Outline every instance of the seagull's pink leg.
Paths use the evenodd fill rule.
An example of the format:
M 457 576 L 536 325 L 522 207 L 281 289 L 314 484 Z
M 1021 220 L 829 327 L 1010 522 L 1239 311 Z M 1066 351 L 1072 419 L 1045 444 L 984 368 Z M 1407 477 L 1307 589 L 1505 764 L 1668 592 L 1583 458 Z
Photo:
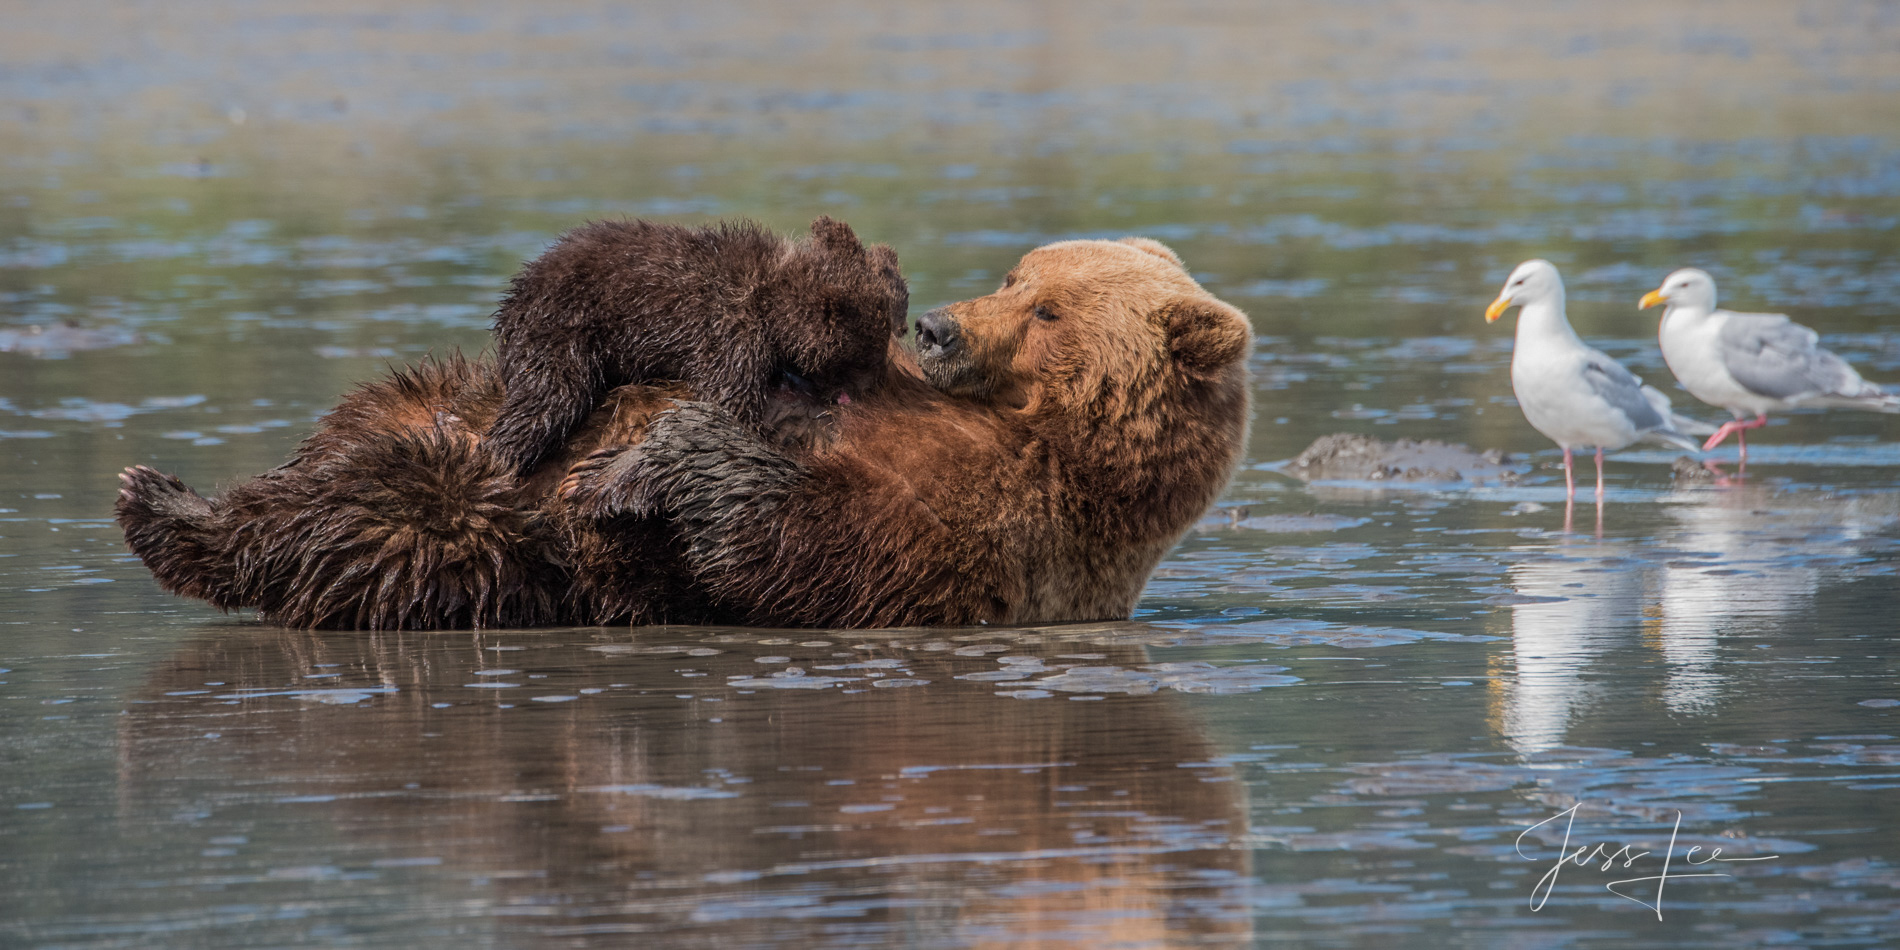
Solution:
M 1567 500 L 1574 500 L 1575 489 L 1573 469 L 1572 449 L 1568 446 L 1563 446 L 1564 471 L 1566 476 Z
M 1720 444 L 1731 434 L 1738 434 L 1738 441 L 1743 441 L 1742 432 L 1746 430 L 1765 426 L 1767 422 L 1765 414 L 1759 414 L 1756 420 L 1746 422 L 1735 420 L 1725 423 L 1703 444 L 1703 451 L 1711 450 Z M 1745 441 L 1743 451 L 1745 455 Z
M 1746 430 L 1763 427 L 1768 423 L 1765 414 L 1759 414 L 1753 422 L 1738 425 L 1736 432 L 1740 453 L 1740 460 L 1745 465 L 1747 451 L 1745 437 Z
M 1595 457 L 1596 475 L 1595 498 L 1600 510 L 1604 497 L 1605 488 L 1603 478 L 1603 468 L 1604 452 L 1601 446 L 1596 448 Z
M 1702 447 L 1703 452 L 1710 451 L 1722 443 L 1730 435 L 1742 429 L 1738 421 L 1731 421 L 1723 424 L 1705 442 Z

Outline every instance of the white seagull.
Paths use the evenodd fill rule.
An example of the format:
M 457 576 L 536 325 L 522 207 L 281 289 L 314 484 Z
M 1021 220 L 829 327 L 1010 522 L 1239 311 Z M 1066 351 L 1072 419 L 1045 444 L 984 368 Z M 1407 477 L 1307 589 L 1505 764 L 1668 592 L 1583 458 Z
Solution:
M 1666 303 L 1658 332 L 1665 361 L 1683 387 L 1699 400 L 1729 410 L 1735 419 L 1719 427 L 1702 447 L 1710 450 L 1734 433 L 1746 458 L 1745 431 L 1766 425 L 1766 412 L 1801 407 L 1842 407 L 1900 414 L 1900 396 L 1866 381 L 1844 360 L 1817 345 L 1818 333 L 1779 314 L 1741 313 L 1718 309 L 1713 277 L 1700 269 L 1684 268 L 1671 273 L 1659 288 L 1640 299 L 1642 309 Z M 1756 419 L 1743 421 L 1751 412 Z
M 1495 322 L 1511 305 L 1521 305 L 1511 366 L 1512 388 L 1524 416 L 1534 428 L 1557 443 L 1563 451 L 1568 498 L 1574 498 L 1573 446 L 1594 446 L 1597 472 L 1596 498 L 1603 498 L 1603 454 L 1642 440 L 1664 442 L 1697 452 L 1697 446 L 1678 427 L 1695 423 L 1672 415 L 1670 400 L 1602 352 L 1588 346 L 1577 336 L 1566 318 L 1564 289 L 1557 269 L 1547 261 L 1536 259 L 1521 263 L 1509 276 L 1499 296 L 1485 311 L 1486 322 Z

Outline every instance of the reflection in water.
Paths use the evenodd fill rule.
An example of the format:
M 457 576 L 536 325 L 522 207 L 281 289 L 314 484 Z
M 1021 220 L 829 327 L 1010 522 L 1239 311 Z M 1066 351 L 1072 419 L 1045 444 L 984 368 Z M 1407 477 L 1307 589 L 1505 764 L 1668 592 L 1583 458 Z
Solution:
M 754 631 L 695 629 L 484 635 L 321 635 L 225 628 L 192 641 L 151 676 L 120 727 L 120 826 L 130 840 L 181 819 L 215 845 L 150 879 L 135 914 L 146 923 L 168 914 L 166 901 L 209 880 L 259 909 L 313 901 L 384 932 L 429 939 L 474 928 L 499 932 L 507 945 L 564 945 L 594 934 L 643 934 L 677 945 L 816 946 L 862 941 L 917 945 L 1164 945 L 1246 942 L 1250 923 L 1238 895 L 1247 873 L 1242 789 L 1171 695 L 1138 686 L 1148 662 L 1143 647 L 1025 632 L 772 636 Z M 239 945 L 309 936 L 300 922 L 252 915 Z M 1079 676 L 1109 685 L 1087 694 L 1035 689 L 1035 683 Z M 222 910 L 178 926 L 220 934 Z
M 1900 522 L 1900 496 L 1882 494 L 1833 497 L 1808 492 L 1780 494 L 1757 484 L 1714 491 L 1679 492 L 1664 509 L 1672 520 L 1651 544 L 1567 539 L 1552 548 L 1519 548 L 1527 557 L 1508 570 L 1517 601 L 1512 607 L 1514 678 L 1498 680 L 1492 720 L 1502 736 L 1521 753 L 1530 754 L 1565 744 L 1568 728 L 1597 691 L 1589 668 L 1601 658 L 1622 654 L 1638 642 L 1655 652 L 1664 669 L 1659 700 L 1672 713 L 1702 713 L 1714 710 L 1725 676 L 1719 661 L 1723 637 L 1744 632 L 1766 634 L 1814 608 L 1814 598 L 1826 582 L 1844 578 L 1871 541 Z
M 1507 264 L 1534 253 L 1561 254 L 1591 340 L 1653 382 L 1669 378 L 1636 297 L 1681 262 L 1707 266 L 1754 309 L 1825 310 L 1826 343 L 1883 381 L 1900 378 L 1900 169 L 1894 121 L 1895 5 L 1852 0 L 1702 4 L 1351 3 L 1082 5 L 987 3 L 484 4 L 186 0 L 183 4 L 12 3 L 0 36 L 0 351 L 0 461 L 0 946 L 121 947 L 1222 943 L 1260 934 L 1323 947 L 1887 946 L 1900 928 L 1900 696 L 1890 618 L 1896 547 L 1889 509 L 1900 471 L 1900 415 L 1808 413 L 1750 452 L 1781 494 L 1655 493 L 1671 455 L 1627 453 L 1610 472 L 1602 543 L 1546 535 L 1562 523 L 1548 470 L 1504 489 L 1302 490 L 1263 466 L 1337 430 L 1540 451 L 1508 396 L 1509 346 L 1469 325 Z M 382 638 L 288 636 L 236 624 L 159 592 L 108 519 L 120 466 L 145 461 L 205 484 L 274 465 L 347 388 L 430 351 L 478 350 L 506 277 L 566 227 L 605 216 L 752 217 L 791 231 L 822 212 L 900 250 L 917 309 L 993 291 L 1011 260 L 1042 240 L 1141 233 L 1165 240 L 1257 324 L 1254 442 L 1225 502 L 1250 513 L 1185 539 L 1147 589 L 1140 615 L 1170 631 L 1064 629 L 1068 643 L 827 635 L 707 643 L 718 631 Z M 1656 843 L 1682 812 L 1684 840 L 1785 855 L 1736 880 L 1682 891 L 1664 921 L 1578 877 L 1542 914 L 1524 908 L 1537 869 L 1512 849 L 1524 826 L 1587 798 L 1590 832 Z M 1294 668 L 1300 687 L 1270 686 L 1269 659 Z M 1537 600 L 1490 609 L 1500 581 Z M 1475 637 L 1509 612 L 1516 642 Z M 1255 829 L 1237 831 L 1244 783 Z
M 1676 524 L 1659 539 L 1674 556 L 1659 566 L 1659 616 L 1645 625 L 1670 671 L 1662 699 L 1672 711 L 1691 712 L 1711 709 L 1722 677 L 1716 668 L 1717 648 L 1722 635 L 1747 629 L 1775 629 L 1776 623 L 1812 610 L 1817 592 L 1865 550 L 1868 539 L 1896 524 L 1898 495 L 1869 495 L 1838 498 L 1810 492 L 1778 494 L 1760 485 L 1744 484 L 1725 491 L 1692 494 L 1697 503 L 1670 505 L 1667 509 Z
M 1514 679 L 1493 681 L 1506 693 L 1493 725 L 1515 749 L 1526 755 L 1562 745 L 1572 717 L 1589 702 L 1593 689 L 1583 676 L 1586 665 L 1630 639 L 1632 618 L 1640 617 L 1644 599 L 1643 575 L 1624 546 L 1613 542 L 1571 542 L 1511 567 L 1509 575 L 1517 596 L 1528 600 L 1512 605 Z

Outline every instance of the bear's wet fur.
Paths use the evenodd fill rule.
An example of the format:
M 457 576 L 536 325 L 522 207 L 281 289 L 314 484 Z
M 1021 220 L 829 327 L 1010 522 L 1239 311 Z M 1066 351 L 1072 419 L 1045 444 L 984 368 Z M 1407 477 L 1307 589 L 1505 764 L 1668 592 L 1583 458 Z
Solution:
M 681 386 L 624 386 L 576 428 L 561 451 L 528 478 L 516 477 L 479 444 L 503 397 L 493 364 L 453 355 L 421 362 L 350 392 L 283 464 L 208 500 L 177 479 L 141 465 L 125 470 L 116 511 L 128 544 L 166 590 L 225 609 L 255 608 L 266 622 L 301 628 L 448 629 L 541 626 L 560 623 L 707 623 L 721 618 L 684 568 L 679 539 L 668 523 L 652 518 L 577 519 L 552 490 L 571 462 L 603 444 L 638 442 L 651 415 L 693 394 Z
M 574 229 L 521 271 L 498 312 L 499 364 L 450 357 L 426 361 L 350 392 L 285 464 L 208 500 L 172 477 L 142 466 L 126 470 L 117 512 L 129 545 L 166 589 L 227 609 L 255 607 L 264 619 L 289 626 L 423 629 L 619 622 L 712 622 L 720 617 L 685 569 L 676 531 L 656 518 L 579 519 L 551 490 L 572 462 L 600 445 L 636 443 L 651 415 L 683 398 L 713 399 L 776 445 L 797 447 L 822 437 L 827 409 L 879 383 L 903 327 L 909 295 L 894 252 L 884 245 L 864 246 L 845 223 L 820 216 L 806 240 L 790 241 L 744 220 L 695 228 L 638 221 L 598 223 Z M 628 376 L 656 385 L 614 386 Z
M 819 216 L 806 240 L 790 241 L 744 220 L 692 227 L 638 220 L 593 223 L 571 230 L 517 274 L 494 319 L 498 366 L 506 397 L 484 443 L 513 473 L 531 472 L 616 386 L 662 380 L 681 380 L 761 433 L 774 430 L 770 403 L 775 392 L 805 393 L 827 403 L 848 402 L 883 374 L 888 337 L 903 334 L 909 295 L 891 247 L 862 244 L 847 223 Z
M 678 529 L 693 576 L 746 625 L 862 627 L 1125 620 L 1156 563 L 1223 490 L 1244 448 L 1250 415 L 1246 366 L 1252 335 L 1244 314 L 1201 289 L 1170 249 L 1152 240 L 1054 243 L 1026 254 L 996 293 L 926 313 L 917 323 L 921 379 L 897 373 L 880 389 L 834 412 L 830 441 L 802 455 L 771 445 L 717 404 L 690 401 L 653 419 L 637 445 L 605 446 L 573 469 L 560 492 L 585 515 L 663 512 Z
M 860 627 L 1126 619 L 1153 567 L 1223 489 L 1245 445 L 1249 411 L 1246 360 L 1252 340 L 1245 315 L 1202 290 L 1169 249 L 1149 240 L 1059 242 L 1028 253 L 996 293 L 925 314 L 914 361 L 880 328 L 889 371 L 844 406 L 800 393 L 787 402 L 812 435 L 788 447 L 697 387 L 630 386 L 617 391 L 525 479 L 479 446 L 503 398 L 493 368 L 450 358 L 353 392 L 286 465 L 211 501 L 151 470 L 131 469 L 118 509 L 129 542 L 167 589 L 226 607 L 258 606 L 265 619 L 292 626 L 448 627 L 621 622 Z
M 501 391 L 485 368 L 456 356 L 421 364 L 350 392 L 283 464 L 212 499 L 202 498 L 177 479 L 140 465 L 124 472 L 117 512 L 128 543 L 165 589 L 227 609 L 254 607 L 268 621 L 299 627 L 414 629 L 542 625 L 559 621 L 566 584 L 537 511 L 525 503 L 522 483 L 479 447 L 463 418 L 491 416 Z

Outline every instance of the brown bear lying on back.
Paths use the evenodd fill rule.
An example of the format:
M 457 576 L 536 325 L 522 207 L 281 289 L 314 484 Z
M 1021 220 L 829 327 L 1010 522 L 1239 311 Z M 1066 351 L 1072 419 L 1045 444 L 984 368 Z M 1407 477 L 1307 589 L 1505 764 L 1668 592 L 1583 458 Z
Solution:
M 889 336 L 903 333 L 909 294 L 893 251 L 886 245 L 863 246 L 846 223 L 824 216 L 813 222 L 809 241 L 790 242 L 747 220 L 694 228 L 644 221 L 593 223 L 570 231 L 517 274 L 494 319 L 498 368 L 506 395 L 485 444 L 513 473 L 528 474 L 618 385 L 669 380 L 682 381 L 759 431 L 774 430 L 773 397 L 843 403 L 881 377 Z
M 1054 243 L 1026 255 L 995 294 L 932 311 L 919 321 L 921 374 L 893 371 L 858 398 L 824 412 L 825 437 L 788 451 L 716 403 L 695 400 L 684 388 L 623 387 L 564 445 L 562 457 L 523 484 L 473 447 L 482 435 L 494 386 L 481 372 L 407 374 L 352 395 L 290 464 L 234 491 L 244 503 L 207 502 L 176 481 L 144 468 L 131 470 L 118 510 L 129 542 L 168 589 L 228 606 L 262 605 L 267 619 L 286 624 L 427 627 L 618 621 L 854 627 L 1125 619 L 1157 562 L 1220 493 L 1245 446 L 1250 332 L 1244 315 L 1201 289 L 1170 250 L 1151 240 Z M 559 463 L 584 456 L 556 492 Z

